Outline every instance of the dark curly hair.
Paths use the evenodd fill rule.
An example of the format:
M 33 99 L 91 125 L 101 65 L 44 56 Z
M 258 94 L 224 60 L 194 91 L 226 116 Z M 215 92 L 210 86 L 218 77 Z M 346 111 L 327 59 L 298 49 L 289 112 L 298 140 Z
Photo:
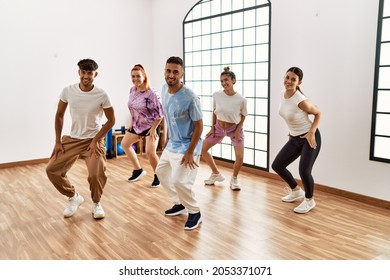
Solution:
M 77 65 L 78 65 L 80 70 L 91 71 L 96 71 L 98 69 L 98 65 L 94 60 L 90 59 L 83 59 L 79 61 Z

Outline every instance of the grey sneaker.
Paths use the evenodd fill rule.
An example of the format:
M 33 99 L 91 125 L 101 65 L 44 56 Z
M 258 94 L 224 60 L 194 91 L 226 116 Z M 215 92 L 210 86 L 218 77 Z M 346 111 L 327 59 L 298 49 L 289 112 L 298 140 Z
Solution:
M 84 201 L 84 199 L 80 194 L 76 193 L 73 197 L 69 198 L 69 204 L 65 209 L 63 213 L 65 218 L 67 218 L 73 216 L 76 212 L 78 208 Z
M 213 172 L 207 180 L 204 180 L 204 183 L 207 185 L 214 185 L 216 181 L 221 182 L 225 180 L 225 178 L 221 173 L 215 174 Z
M 96 202 L 98 203 L 93 203 L 92 210 L 93 217 L 96 219 L 101 219 L 105 217 L 105 213 L 100 203 L 101 202 Z
M 300 189 L 296 190 L 293 190 L 289 187 L 285 187 L 285 189 L 288 193 L 286 196 L 282 197 L 282 201 L 285 202 L 293 202 L 297 200 L 303 199 L 305 196 L 305 192 L 299 187 L 295 187 Z

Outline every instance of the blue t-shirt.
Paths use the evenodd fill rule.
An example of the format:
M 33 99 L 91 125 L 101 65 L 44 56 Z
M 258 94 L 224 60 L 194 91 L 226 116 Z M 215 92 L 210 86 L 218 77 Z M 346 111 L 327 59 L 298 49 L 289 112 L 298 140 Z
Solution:
M 191 141 L 194 129 L 193 121 L 198 121 L 202 119 L 202 114 L 199 97 L 189 88 L 184 85 L 179 91 L 173 94 L 168 93 L 168 86 L 166 83 L 162 89 L 162 102 L 164 114 L 167 123 L 169 140 L 165 148 L 171 152 L 185 154 Z M 194 156 L 199 156 L 201 152 L 202 140 L 200 137 L 198 143 L 194 151 Z

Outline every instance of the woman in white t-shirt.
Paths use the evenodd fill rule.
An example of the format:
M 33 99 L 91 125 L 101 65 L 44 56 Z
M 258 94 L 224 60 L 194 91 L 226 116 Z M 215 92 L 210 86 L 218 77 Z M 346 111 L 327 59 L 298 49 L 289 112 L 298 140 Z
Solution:
M 236 82 L 236 75 L 226 66 L 221 74 L 220 79 L 223 90 L 218 91 L 213 94 L 213 109 L 214 109 L 211 129 L 206 135 L 202 148 L 202 157 L 210 167 L 212 171 L 211 177 L 204 181 L 206 185 L 214 185 L 216 181 L 221 182 L 226 178 L 220 173 L 215 163 L 213 158 L 209 152 L 209 149 L 218 143 L 220 143 L 225 136 L 230 137 L 235 151 L 235 162 L 233 168 L 233 173 L 230 182 L 230 188 L 233 190 L 240 190 L 240 186 L 237 179 L 238 174 L 243 164 L 244 142 L 243 125 L 245 118 L 247 115 L 247 103 L 245 98 L 240 94 L 235 91 L 233 86 Z
M 285 89 L 281 94 L 281 100 L 279 113 L 286 123 L 289 129 L 289 139 L 274 160 L 272 167 L 275 171 L 288 185 L 287 189 L 288 194 L 282 198 L 282 202 L 293 202 L 303 199 L 302 203 L 293 210 L 297 213 L 307 213 L 316 206 L 313 196 L 314 190 L 314 181 L 311 172 L 320 150 L 321 144 L 321 136 L 318 127 L 321 116 L 321 111 L 314 105 L 309 100 L 301 91 L 299 85 L 302 83 L 303 73 L 301 69 L 297 67 L 292 67 L 286 71 L 284 78 L 284 85 Z M 287 170 L 287 166 L 297 159 L 300 156 L 299 168 L 299 172 L 305 192 L 300 188 L 291 173 Z M 314 120 L 310 120 L 309 115 L 314 115 Z

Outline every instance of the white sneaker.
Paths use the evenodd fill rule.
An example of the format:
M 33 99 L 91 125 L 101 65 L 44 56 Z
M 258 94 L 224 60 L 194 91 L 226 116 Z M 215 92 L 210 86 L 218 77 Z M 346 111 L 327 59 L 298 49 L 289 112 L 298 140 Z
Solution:
M 305 192 L 299 187 L 295 187 L 300 189 L 296 190 L 293 190 L 289 187 L 285 187 L 285 189 L 288 193 L 289 194 L 283 197 L 282 196 L 282 201 L 285 202 L 293 202 L 297 200 L 301 199 L 305 197 Z
M 100 203 L 100 202 L 96 203 L 93 203 L 92 210 L 93 217 L 96 219 L 101 219 L 105 217 L 105 213 Z
M 238 181 L 237 177 L 233 177 L 232 175 L 230 182 L 230 188 L 233 190 L 239 190 L 241 189 L 239 184 Z
M 313 198 L 310 199 L 306 198 L 305 198 L 303 202 L 298 206 L 294 209 L 294 212 L 299 213 L 306 213 L 308 212 L 316 206 L 316 204 Z
M 214 185 L 216 181 L 221 182 L 225 180 L 224 174 L 223 176 L 221 173 L 215 174 L 213 172 L 207 180 L 204 180 L 204 183 L 207 185 Z
M 69 204 L 66 209 L 65 207 L 64 213 L 63 213 L 65 218 L 67 218 L 73 216 L 77 210 L 80 205 L 84 202 L 84 198 L 80 195 L 77 192 L 73 197 L 69 198 Z

